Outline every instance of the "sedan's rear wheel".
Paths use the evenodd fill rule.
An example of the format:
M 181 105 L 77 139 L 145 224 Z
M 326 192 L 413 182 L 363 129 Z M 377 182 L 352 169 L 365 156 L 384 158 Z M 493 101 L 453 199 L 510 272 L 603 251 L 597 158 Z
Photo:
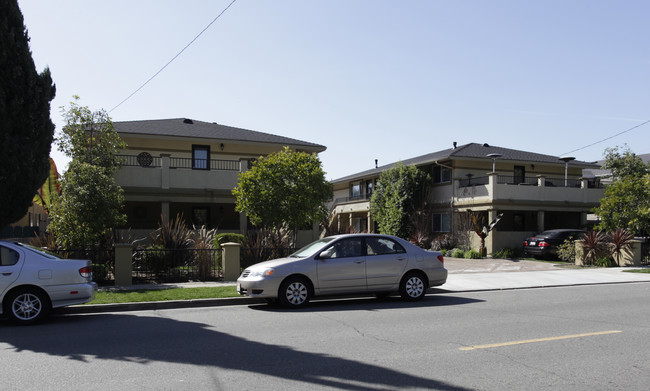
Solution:
M 288 308 L 297 308 L 305 306 L 309 301 L 311 296 L 310 285 L 304 278 L 296 277 L 290 277 L 281 284 L 279 291 L 279 300 L 282 305 Z
M 410 272 L 403 277 L 400 283 L 400 294 L 402 298 L 407 301 L 416 301 L 421 300 L 425 296 L 427 288 L 427 284 L 426 280 L 421 273 L 417 272 Z
M 50 304 L 46 295 L 38 290 L 30 288 L 25 288 L 12 292 L 6 299 L 5 310 L 11 320 L 16 324 L 25 325 L 36 323 L 44 319 L 50 311 Z

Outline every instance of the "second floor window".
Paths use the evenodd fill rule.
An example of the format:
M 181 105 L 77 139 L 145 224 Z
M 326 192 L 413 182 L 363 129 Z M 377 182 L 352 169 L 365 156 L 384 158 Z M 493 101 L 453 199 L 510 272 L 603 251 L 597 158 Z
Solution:
M 209 146 L 205 145 L 192 145 L 192 168 L 195 169 L 209 170 L 210 150 Z
M 451 169 L 447 167 L 439 166 L 434 166 L 433 169 L 433 183 L 446 183 L 451 182 Z

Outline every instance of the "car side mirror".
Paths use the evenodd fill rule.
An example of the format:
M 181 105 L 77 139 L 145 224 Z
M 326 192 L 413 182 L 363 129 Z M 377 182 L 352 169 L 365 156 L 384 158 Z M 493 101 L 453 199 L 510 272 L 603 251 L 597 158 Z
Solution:
M 334 248 L 328 248 L 319 254 L 318 257 L 320 259 L 328 259 L 332 258 L 335 253 L 335 252 Z

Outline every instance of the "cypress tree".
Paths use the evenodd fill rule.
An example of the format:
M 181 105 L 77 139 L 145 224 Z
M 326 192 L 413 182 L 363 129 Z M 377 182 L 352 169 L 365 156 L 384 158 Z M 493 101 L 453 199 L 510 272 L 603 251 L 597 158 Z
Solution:
M 54 133 L 54 125 L 50 118 L 50 103 L 55 95 L 55 88 L 48 67 L 40 75 L 36 70 L 29 46 L 29 38 L 17 0 L 1 0 L 0 5 L 0 229 L 24 216 L 28 209 L 34 196 L 47 177 L 49 169 L 49 155 Z

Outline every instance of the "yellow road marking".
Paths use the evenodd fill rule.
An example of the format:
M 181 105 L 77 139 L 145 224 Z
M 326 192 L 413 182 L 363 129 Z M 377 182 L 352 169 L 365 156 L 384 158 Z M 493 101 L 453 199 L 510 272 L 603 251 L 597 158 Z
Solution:
M 617 333 L 621 333 L 623 331 L 615 330 L 610 330 L 612 331 L 607 331 L 588 333 L 569 335 L 553 337 L 542 338 L 526 340 L 505 342 L 501 343 L 490 344 L 470 346 L 466 347 L 461 347 L 460 350 L 465 351 L 491 348 L 508 346 L 540 342 L 553 341 L 568 339 L 585 337 L 592 336 L 604 335 Z

